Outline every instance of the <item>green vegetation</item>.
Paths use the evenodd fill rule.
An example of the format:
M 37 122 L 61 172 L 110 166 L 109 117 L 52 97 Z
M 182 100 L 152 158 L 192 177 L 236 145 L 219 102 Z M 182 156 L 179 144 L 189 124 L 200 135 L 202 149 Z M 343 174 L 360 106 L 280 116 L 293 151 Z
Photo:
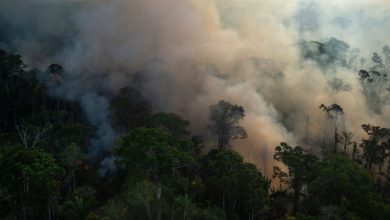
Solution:
M 214 136 L 217 146 L 206 146 L 202 136 L 190 134 L 188 127 L 191 123 L 172 113 L 154 113 L 146 101 L 140 99 L 137 90 L 126 87 L 110 100 L 111 123 L 120 133 L 113 150 L 104 153 L 106 163 L 90 156 L 91 140 L 97 129 L 87 123 L 78 103 L 51 96 L 45 83 L 38 80 L 38 74 L 44 74 L 55 83 L 55 78 L 63 71 L 61 66 L 53 64 L 44 73 L 34 69 L 28 70 L 19 56 L 0 51 L 0 219 L 157 219 L 214 220 L 239 219 L 390 219 L 390 129 L 365 124 L 361 127 L 367 134 L 367 138 L 358 143 L 351 141 L 352 134 L 335 131 L 334 149 L 324 151 L 322 155 L 314 155 L 307 149 L 282 143 L 276 147 L 274 157 L 275 163 L 273 179 L 269 179 L 259 172 L 255 165 L 244 161 L 243 157 L 231 149 L 232 140 L 247 137 L 247 132 L 238 122 L 245 116 L 243 107 L 222 101 L 210 107 L 209 124 L 208 129 Z M 335 111 L 342 112 L 342 108 L 336 104 L 320 107 L 337 120 Z M 374 56 L 378 69 L 387 67 L 387 63 Z M 344 151 L 336 149 L 341 143 Z M 384 48 L 386 54 L 390 49 Z

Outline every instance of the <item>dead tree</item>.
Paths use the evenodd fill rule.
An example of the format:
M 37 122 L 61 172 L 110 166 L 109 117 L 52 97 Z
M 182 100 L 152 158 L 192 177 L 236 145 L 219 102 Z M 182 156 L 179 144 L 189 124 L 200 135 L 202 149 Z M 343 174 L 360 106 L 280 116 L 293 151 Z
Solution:
M 340 143 L 338 132 L 338 128 L 337 124 L 339 119 L 344 115 L 344 112 L 342 108 L 337 104 L 333 104 L 330 106 L 326 106 L 323 104 L 322 104 L 318 107 L 324 111 L 326 111 L 329 118 L 331 118 L 334 124 L 335 129 L 334 134 L 334 146 L 333 153 L 337 153 L 337 147 L 338 143 Z
M 23 120 L 17 124 L 16 125 L 16 130 L 20 140 L 25 148 L 32 148 L 44 140 L 45 134 L 47 133 L 51 126 L 52 125 L 48 122 L 43 126 L 42 127 L 34 126 L 29 126 L 27 122 Z

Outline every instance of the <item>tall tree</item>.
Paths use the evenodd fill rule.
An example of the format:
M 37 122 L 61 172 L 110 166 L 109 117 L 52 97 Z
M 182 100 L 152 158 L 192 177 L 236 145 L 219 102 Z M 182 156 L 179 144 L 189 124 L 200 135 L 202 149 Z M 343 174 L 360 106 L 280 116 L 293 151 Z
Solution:
M 365 161 L 364 165 L 367 169 L 371 170 L 373 164 L 382 164 L 389 155 L 390 137 L 390 129 L 386 128 L 382 128 L 378 126 L 373 126 L 369 124 L 363 124 L 362 129 L 367 133 L 368 137 L 367 139 L 363 139 L 360 146 L 363 150 L 363 157 Z
M 212 122 L 208 127 L 210 131 L 214 134 L 218 136 L 218 149 L 225 149 L 230 146 L 229 144 L 230 140 L 238 139 L 242 139 L 247 137 L 247 133 L 245 129 L 241 126 L 239 126 L 239 121 L 243 119 L 245 115 L 244 109 L 242 106 L 234 105 L 221 99 L 218 104 L 210 106 L 209 120 Z
M 95 189 L 87 186 L 82 186 L 84 187 L 77 188 L 69 195 L 67 197 L 60 207 L 58 215 L 61 219 L 68 219 L 81 220 L 86 219 L 88 214 L 94 207 L 96 203 L 96 193 Z
M 74 192 L 76 188 L 76 175 L 75 173 L 77 168 L 85 157 L 85 155 L 81 153 L 80 148 L 77 144 L 73 143 L 69 144 L 71 145 L 66 146 L 64 150 L 60 155 L 60 160 L 67 169 L 68 173 L 67 177 L 67 181 L 73 190 Z
M 282 181 L 286 183 L 292 188 L 293 192 L 293 209 L 294 213 L 298 213 L 300 209 L 300 203 L 299 203 L 302 193 L 302 189 L 304 185 L 308 183 L 312 170 L 318 159 L 299 146 L 292 147 L 287 144 L 282 142 L 280 145 L 275 148 L 275 152 L 274 157 L 275 160 L 283 163 L 287 167 L 288 171 L 287 174 L 278 167 L 274 167 L 274 177 L 278 177 Z
M 316 166 L 317 168 L 313 174 L 313 180 L 309 181 L 308 188 L 309 197 L 307 203 L 311 206 L 311 210 L 315 213 L 316 212 L 323 218 L 327 215 L 332 219 L 356 219 L 351 216 L 358 214 L 363 217 L 366 209 L 368 209 L 368 204 L 370 192 L 370 182 L 371 178 L 368 172 L 360 167 L 351 160 L 343 155 L 328 155 Z M 371 219 L 371 218 L 361 218 L 364 219 Z M 332 210 L 332 214 L 328 212 Z
M 372 62 L 373 60 L 374 66 L 373 65 L 372 70 L 377 71 L 383 71 L 385 67 L 384 62 L 382 58 L 378 53 L 374 52 L 372 58 Z
M 52 218 L 55 203 L 59 186 L 59 178 L 62 172 L 62 170 L 57 164 L 54 158 L 50 154 L 46 153 L 39 149 L 35 148 L 26 149 L 28 148 L 14 146 L 16 147 L 5 148 L 0 150 L 0 174 L 0 191 L 7 192 L 8 196 L 9 208 L 8 210 L 13 218 L 33 219 L 35 218 L 39 219 Z
M 344 151 L 345 155 L 347 151 L 347 147 L 351 145 L 353 145 L 353 147 L 355 147 L 356 143 L 356 142 L 353 141 L 353 134 L 351 132 L 343 131 L 343 133 L 342 131 L 340 135 L 339 133 L 338 141 L 339 139 L 340 141 L 341 142 L 343 146 Z M 354 148 L 352 154 L 353 153 L 355 153 L 353 152 L 357 149 Z
M 385 45 L 384 47 L 383 45 L 382 52 L 385 58 L 384 61 L 385 59 L 385 65 L 386 73 L 389 73 L 390 67 L 390 47 L 387 45 Z
M 339 121 L 344 114 L 344 112 L 342 108 L 337 104 L 333 104 L 329 106 L 325 106 L 324 104 L 321 104 L 319 108 L 323 110 L 324 111 L 326 111 L 329 118 L 332 119 L 334 127 L 334 142 L 333 153 L 337 153 L 337 147 L 340 142 L 339 137 L 340 137 L 339 134 L 338 128 L 339 129 L 338 123 L 340 123 L 340 121 Z
M 132 129 L 139 127 L 145 126 L 148 118 L 149 118 L 151 113 L 151 109 L 149 104 L 147 100 L 142 96 L 141 92 L 133 88 L 127 87 L 120 89 L 119 93 L 110 100 L 111 118 L 114 127 L 120 132 L 125 133 Z
M 120 166 L 125 166 L 131 175 L 149 179 L 153 183 L 156 185 L 156 191 L 155 193 L 157 206 L 155 219 L 160 220 L 162 216 L 162 209 L 161 205 L 162 195 L 162 181 L 164 177 L 170 176 L 174 176 L 178 169 L 184 166 L 188 166 L 194 162 L 192 157 L 190 155 L 180 151 L 177 148 L 170 146 L 169 135 L 159 129 L 153 128 L 138 128 L 131 131 L 129 135 L 123 137 L 120 141 L 119 146 L 115 151 L 115 155 L 121 158 L 118 162 Z
M 206 196 L 215 204 L 222 208 L 231 216 L 237 216 L 238 219 L 261 219 L 268 204 L 266 196 L 268 192 L 267 181 L 253 164 L 245 163 L 239 154 L 230 150 L 213 150 L 204 158 L 204 162 L 202 166 L 202 175 L 204 179 L 206 187 Z
M 148 121 L 149 121 L 149 126 L 162 129 L 163 130 L 167 132 L 172 138 L 174 143 L 175 142 L 181 138 L 186 138 L 190 133 L 187 129 L 187 128 L 190 124 L 190 122 L 181 118 L 180 117 L 180 116 L 174 113 L 166 113 L 160 112 L 152 115 Z

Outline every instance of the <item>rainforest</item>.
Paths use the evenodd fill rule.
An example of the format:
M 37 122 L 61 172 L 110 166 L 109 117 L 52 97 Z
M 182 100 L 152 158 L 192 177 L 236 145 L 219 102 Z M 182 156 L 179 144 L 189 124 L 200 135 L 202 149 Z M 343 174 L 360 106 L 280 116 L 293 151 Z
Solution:
M 0 0 L 0 219 L 49 220 L 99 220 L 176 220 L 390 220 L 390 2 L 386 0 L 272 0 Z

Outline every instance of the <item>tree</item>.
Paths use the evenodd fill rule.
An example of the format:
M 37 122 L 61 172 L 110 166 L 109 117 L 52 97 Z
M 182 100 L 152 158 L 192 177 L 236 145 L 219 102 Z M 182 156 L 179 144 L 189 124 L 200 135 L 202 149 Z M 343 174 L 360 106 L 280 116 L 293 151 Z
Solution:
M 227 215 L 225 211 L 222 209 L 216 206 L 212 206 L 214 207 L 208 207 L 200 211 L 199 217 L 198 219 L 216 220 L 225 220 L 227 219 Z
M 86 186 L 82 186 L 84 187 L 77 188 L 68 196 L 59 209 L 59 216 L 63 219 L 68 219 L 81 220 L 86 219 L 86 218 L 88 214 L 95 205 L 96 203 L 96 195 L 95 197 L 96 192 L 93 188 Z
M 175 216 L 176 216 L 180 217 L 177 219 L 190 220 L 195 218 L 198 216 L 201 209 L 196 206 L 191 199 L 187 194 L 183 195 L 180 195 L 176 200 L 178 204 L 178 208 L 175 211 Z
M 389 98 L 388 92 L 390 87 L 389 86 L 388 74 L 379 72 L 375 70 L 368 71 L 364 70 L 359 70 L 359 79 L 362 86 L 365 97 L 368 105 L 375 113 L 380 114 L 382 111 L 382 106 L 386 104 L 386 100 Z
M 373 171 L 373 165 L 376 164 L 377 166 L 376 181 L 377 191 L 384 195 L 389 188 L 390 176 L 390 128 L 382 128 L 378 126 L 373 126 L 369 124 L 363 124 L 362 126 L 363 130 L 367 133 L 368 137 L 367 139 L 363 139 L 360 146 L 363 150 L 363 154 L 362 156 L 364 160 L 364 165 L 368 170 Z M 384 166 L 385 161 L 387 161 L 387 168 L 385 172 L 382 170 Z M 384 177 L 385 181 L 382 182 Z
M 288 171 L 287 174 L 278 167 L 274 167 L 274 177 L 278 177 L 282 181 L 288 184 L 293 191 L 293 210 L 295 214 L 299 212 L 300 206 L 299 202 L 302 194 L 302 190 L 304 185 L 308 183 L 312 170 L 317 162 L 318 160 L 315 156 L 311 155 L 301 147 L 297 146 L 293 148 L 287 144 L 282 142 L 280 145 L 275 148 L 275 152 L 274 157 L 275 160 L 283 163 L 287 167 Z
M 309 182 L 308 189 L 310 198 L 308 199 L 311 206 L 316 205 L 318 208 L 312 207 L 311 211 L 317 210 L 318 215 L 319 214 L 325 215 L 327 209 L 331 208 L 339 215 L 344 215 L 343 219 L 351 219 L 346 216 L 350 212 L 362 214 L 367 207 L 367 202 L 370 198 L 370 182 L 371 178 L 368 172 L 361 168 L 355 163 L 343 155 L 329 155 L 324 158 L 317 166 L 316 172 L 313 173 L 313 180 Z
M 230 146 L 229 144 L 230 140 L 246 138 L 247 134 L 245 130 L 242 126 L 239 126 L 239 120 L 243 119 L 245 115 L 244 110 L 242 106 L 234 105 L 228 102 L 221 100 L 218 104 L 210 106 L 209 120 L 212 122 L 208 127 L 210 131 L 214 134 L 218 136 L 218 149 L 225 149 Z
M 73 143 L 77 145 L 80 149 L 80 152 L 84 153 L 88 153 L 89 148 L 90 144 L 90 140 L 95 129 L 90 125 L 79 123 L 67 123 L 60 125 L 54 125 L 48 132 L 47 137 L 41 145 L 46 149 L 52 153 L 56 155 L 61 154 L 65 147 Z
M 190 124 L 190 122 L 182 119 L 177 114 L 173 113 L 166 113 L 160 112 L 152 115 L 149 120 L 149 126 L 152 127 L 159 128 L 167 132 L 172 138 L 174 143 L 175 142 L 181 138 L 186 138 L 190 133 L 187 129 L 187 128 Z
M 353 139 L 353 134 L 350 132 L 344 131 L 340 133 L 342 134 L 340 136 L 339 134 L 338 140 L 340 140 L 340 141 L 343 145 L 344 153 L 346 153 L 347 149 L 347 148 L 349 145 L 353 145 L 354 148 L 352 154 L 353 152 L 353 158 L 355 153 L 354 151 L 356 151 L 355 147 L 356 143 L 357 142 L 352 141 Z
M 390 67 L 390 47 L 387 45 L 385 45 L 384 47 L 383 45 L 382 52 L 385 58 L 385 64 L 386 72 L 389 73 Z
M 156 185 L 146 180 L 145 180 L 137 182 L 134 186 L 133 185 L 130 189 L 127 195 L 127 199 L 131 205 L 134 209 L 138 210 L 142 209 L 145 210 L 147 218 L 151 220 L 153 219 L 152 212 L 152 207 L 156 201 L 155 193 L 156 191 Z
M 23 121 L 21 123 L 16 125 L 16 128 L 18 136 L 19 136 L 20 140 L 25 148 L 32 148 L 44 140 L 46 134 L 50 128 L 51 127 L 50 123 L 46 123 L 43 127 L 35 126 L 28 125 L 27 122 Z
M 37 96 L 35 91 L 36 81 L 32 73 L 25 70 L 26 66 L 23 62 L 21 56 L 8 53 L 0 49 L 0 93 L 1 97 L 0 104 L 0 124 L 1 122 L 0 131 L 6 132 L 14 131 L 15 127 L 15 121 L 18 121 L 22 118 L 29 118 L 36 112 L 37 106 L 35 105 Z
M 387 155 L 387 151 L 389 147 L 390 143 L 390 129 L 386 128 L 381 128 L 377 126 L 373 126 L 369 124 L 362 124 L 362 129 L 368 134 L 368 139 L 363 139 L 360 146 L 363 150 L 363 157 L 365 160 L 365 167 L 370 170 L 371 170 L 373 163 L 382 163 Z
M 14 146 L 16 147 L 4 148 L 0 150 L 0 168 L 3 172 L 0 173 L 0 189 L 8 193 L 9 210 L 10 214 L 16 218 L 22 218 L 26 219 L 35 218 L 51 218 L 53 213 L 55 203 L 52 202 L 56 200 L 59 184 L 59 178 L 62 172 L 62 170 L 57 164 L 52 155 L 46 153 L 39 149 L 35 148 L 29 149 L 22 147 Z
M 376 71 L 382 71 L 385 67 L 384 62 L 382 58 L 378 53 L 374 52 L 372 58 L 372 62 L 373 60 L 374 65 L 372 69 Z
M 139 127 L 145 126 L 148 118 L 149 118 L 151 113 L 151 109 L 149 104 L 139 91 L 133 88 L 125 87 L 120 89 L 119 93 L 110 100 L 111 119 L 114 127 L 120 132 L 125 133 L 132 129 Z
M 205 148 L 205 144 L 204 137 L 201 135 L 193 135 L 191 138 L 191 140 L 193 144 L 193 148 L 191 150 L 192 155 L 196 158 L 200 157 L 202 149 Z
M 169 135 L 157 128 L 137 128 L 130 132 L 130 134 L 122 137 L 119 143 L 119 147 L 115 150 L 114 154 L 121 158 L 118 162 L 120 166 L 125 165 L 129 172 L 134 172 L 147 177 L 153 181 L 159 181 L 163 175 L 169 175 L 172 173 L 172 169 L 176 169 L 182 166 L 187 165 L 193 162 L 188 154 L 186 154 L 171 146 L 169 142 Z
M 327 42 L 309 41 L 302 41 L 299 46 L 302 54 L 303 58 L 312 60 L 316 62 L 322 69 L 326 70 L 330 68 L 334 69 L 336 65 L 347 66 L 347 56 L 350 46 L 345 42 L 332 37 Z
M 326 106 L 323 104 L 321 104 L 319 108 L 327 112 L 328 117 L 332 119 L 334 124 L 334 130 L 335 128 L 334 135 L 334 142 L 333 153 L 337 153 L 337 145 L 340 143 L 338 131 L 338 126 L 339 120 L 344 114 L 344 112 L 342 108 L 337 104 L 333 104 L 330 106 Z
M 340 78 L 335 77 L 330 81 L 328 81 L 328 85 L 331 87 L 332 91 L 333 92 L 338 93 L 342 91 L 350 91 L 352 88 L 350 84 L 344 82 L 344 80 Z
M 120 167 L 124 165 L 131 175 L 149 179 L 153 183 L 156 185 L 156 190 L 155 194 L 157 202 L 156 215 L 157 220 L 161 219 L 162 213 L 161 201 L 162 197 L 162 178 L 165 176 L 174 176 L 178 169 L 182 167 L 189 166 L 194 163 L 193 159 L 189 154 L 180 151 L 176 148 L 170 145 L 170 136 L 160 129 L 152 128 L 137 128 L 130 132 L 130 134 L 123 137 L 122 138 L 119 143 L 119 147 L 114 152 L 116 156 L 120 157 L 118 162 L 119 166 Z
M 289 196 L 286 190 L 282 190 L 284 191 L 278 191 L 272 192 L 270 196 L 269 195 L 270 202 L 271 216 L 275 219 L 283 219 L 287 213 L 288 206 L 289 202 L 290 201 Z
M 76 177 L 75 172 L 80 163 L 84 158 L 84 154 L 82 154 L 78 145 L 74 143 L 69 144 L 60 155 L 60 160 L 67 169 L 68 173 L 68 179 L 69 185 L 71 185 L 73 189 L 73 192 L 76 188 Z
M 126 220 L 126 207 L 124 203 L 117 198 L 113 198 L 115 199 L 110 199 L 101 207 L 97 210 L 89 214 L 86 219 L 91 220 L 102 220 L 100 219 L 107 220 Z
M 249 219 L 261 219 L 263 216 L 268 202 L 266 197 L 268 188 L 266 188 L 265 179 L 253 164 L 245 163 L 242 158 L 238 153 L 228 150 L 212 150 L 204 159 L 202 167 L 202 176 L 205 182 L 207 198 L 213 202 L 213 204 L 218 206 L 225 210 L 230 216 L 236 216 L 240 219 L 248 218 Z

